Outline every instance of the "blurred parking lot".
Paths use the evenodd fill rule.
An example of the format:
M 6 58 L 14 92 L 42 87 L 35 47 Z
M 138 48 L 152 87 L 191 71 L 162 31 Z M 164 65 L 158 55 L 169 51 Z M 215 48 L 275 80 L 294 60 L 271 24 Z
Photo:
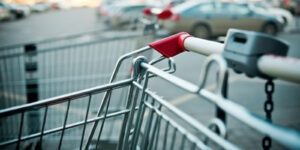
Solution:
M 94 33 L 88 34 L 74 43 L 82 43 L 86 41 L 95 41 L 101 37 L 116 37 L 122 34 L 120 32 L 126 30 L 121 36 L 131 35 L 135 31 L 131 31 L 132 27 L 130 23 L 134 22 L 136 18 L 131 18 L 128 26 L 122 27 L 111 25 L 112 21 L 107 18 L 109 12 L 104 12 L 112 6 L 102 6 L 95 8 L 78 8 L 55 10 L 51 10 L 41 13 L 32 14 L 23 19 L 4 21 L 0 22 L 0 47 L 19 44 L 25 44 L 29 43 L 33 44 L 37 41 L 41 41 L 49 39 L 61 38 L 70 36 L 85 33 Z M 151 89 L 161 95 L 175 106 L 186 112 L 204 124 L 207 125 L 214 115 L 215 106 L 202 99 L 197 97 L 169 84 L 161 79 L 154 79 L 149 82 Z M 300 130 L 299 107 L 300 88 L 299 84 L 279 80 L 275 80 L 275 89 L 274 100 L 275 106 L 273 116 L 274 123 Z M 264 116 L 263 105 L 266 98 L 264 91 L 264 87 L 265 81 L 257 78 L 249 78 L 243 75 L 237 74 L 231 70 L 229 80 L 229 99 L 243 106 L 260 115 Z M 228 122 L 229 141 L 242 146 L 247 149 L 260 149 L 262 135 L 258 134 L 252 129 L 229 117 Z M 193 83 L 200 83 L 199 78 L 201 66 L 206 57 L 189 53 L 184 53 L 174 58 L 177 65 L 177 70 L 174 74 L 177 76 Z M 300 17 L 292 15 L 292 23 L 287 25 L 281 30 L 276 26 L 277 31 L 273 35 L 289 44 L 289 49 L 288 56 L 293 57 L 300 58 Z M 189 32 L 195 31 L 194 34 L 215 40 L 220 36 L 224 36 L 223 31 L 217 31 L 212 38 L 212 30 L 206 30 L 214 27 L 208 27 L 208 24 L 216 25 L 216 21 L 206 24 L 192 21 L 188 29 L 184 26 L 187 21 L 183 20 L 183 25 L 177 22 L 180 30 L 185 30 Z M 106 59 L 110 61 L 109 59 L 117 60 L 117 56 L 112 56 L 114 52 L 106 53 L 107 58 L 104 56 L 98 59 L 92 56 L 96 53 L 93 48 L 89 48 L 86 52 L 75 53 L 77 59 L 72 62 L 80 68 L 87 67 L 81 64 L 80 57 L 87 57 L 81 62 L 94 61 L 100 66 L 114 66 L 101 61 Z M 137 48 L 128 42 L 120 45 L 121 53 L 129 52 Z M 53 60 L 57 59 L 57 62 L 73 57 L 68 54 L 64 53 L 62 56 L 54 55 L 49 56 L 49 60 Z M 163 33 L 168 30 L 167 26 L 174 26 L 172 25 L 166 25 L 168 21 L 176 21 L 176 17 L 181 17 L 181 19 L 189 15 L 176 16 L 171 19 L 162 23 Z M 0 102 L 1 108 L 6 108 L 2 105 L 7 105 L 11 106 L 26 103 L 25 99 L 21 98 L 22 102 Z M 71 68 L 68 73 L 68 69 L 56 70 L 62 74 L 69 75 L 78 73 Z M 118 43 L 113 43 L 104 49 L 108 51 L 118 49 Z M 90 73 L 101 74 L 101 72 L 96 72 L 97 64 L 89 70 L 82 70 Z M 272 148 L 277 149 L 284 149 L 281 146 L 275 143 Z M 52 72 L 44 71 L 40 76 L 46 76 Z M 85 110 L 75 110 L 74 118 L 80 112 Z M 5 91 L 1 91 L 1 98 L 5 97 Z M 40 63 L 40 67 L 52 67 Z M 2 76 L 6 73 L 3 68 L 0 73 Z M 63 84 L 60 88 L 51 87 L 56 90 L 63 89 Z M 115 15 L 121 15 L 115 8 Z M 152 57 L 158 57 L 158 53 L 154 53 Z M 216 85 L 208 84 L 207 86 L 212 88 Z M 60 91 L 51 96 L 63 93 Z M 297 10 L 291 7 L 292 11 L 297 12 Z M 222 23 L 216 28 L 222 28 Z M 197 26 L 197 30 L 190 30 Z M 239 17 L 237 17 L 235 21 L 239 21 Z M 167 33 L 173 33 L 173 31 L 167 31 Z M 101 45 L 95 48 L 103 48 Z M 12 68 L 11 73 L 15 72 Z M 19 94 L 21 97 L 26 95 Z M 154 3 L 153 7 L 158 5 Z M 89 82 L 95 82 L 95 80 Z

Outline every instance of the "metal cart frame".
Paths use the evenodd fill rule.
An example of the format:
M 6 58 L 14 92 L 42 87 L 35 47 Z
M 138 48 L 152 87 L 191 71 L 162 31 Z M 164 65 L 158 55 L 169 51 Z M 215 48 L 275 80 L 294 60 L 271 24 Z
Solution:
M 201 72 L 201 76 L 200 83 L 196 85 L 170 74 L 176 70 L 174 62 L 171 57 L 167 59 L 167 68 L 159 69 L 153 65 L 166 59 L 164 57 L 160 57 L 149 62 L 146 58 L 142 56 L 136 57 L 133 61 L 133 72 L 130 78 L 122 80 L 115 81 L 118 71 L 124 60 L 129 59 L 138 54 L 153 49 L 148 46 L 124 55 L 119 59 L 108 84 L 67 94 L 37 102 L 20 106 L 9 108 L 4 110 L 0 110 L 0 119 L 13 115 L 18 115 L 20 122 L 18 128 L 17 137 L 0 143 L 0 147 L 14 145 L 16 149 L 21 149 L 21 142 L 36 138 L 37 142 L 42 145 L 44 137 L 49 134 L 60 132 L 58 144 L 58 149 L 63 149 L 64 137 L 67 130 L 81 126 L 82 128 L 80 144 L 76 146 L 80 149 L 103 148 L 100 141 L 104 130 L 104 126 L 108 126 L 108 119 L 121 116 L 121 124 L 119 128 L 117 144 L 115 148 L 120 149 L 172 149 L 175 147 L 182 149 L 213 149 L 217 148 L 232 149 L 238 149 L 240 148 L 225 139 L 227 138 L 220 136 L 189 115 L 175 107 L 157 94 L 150 90 L 148 84 L 151 77 L 158 77 L 188 92 L 203 98 L 216 105 L 216 106 L 246 125 L 264 134 L 268 135 L 280 143 L 290 148 L 300 148 L 300 132 L 295 130 L 276 125 L 261 118 L 240 105 L 233 102 L 223 96 L 222 91 L 223 85 L 227 79 L 228 66 L 224 58 L 219 55 L 213 55 L 208 57 Z M 38 109 L 44 109 L 41 130 L 35 134 L 23 135 L 23 129 L 26 112 Z M 47 122 L 47 112 L 49 107 L 53 105 L 61 105 L 66 103 L 63 125 L 57 128 L 45 129 Z M 82 120 L 68 124 L 68 118 L 70 107 L 72 102 L 86 96 L 88 103 L 85 116 Z M 126 102 L 122 109 L 114 111 L 110 111 L 110 103 L 113 90 L 123 88 L 128 88 L 128 94 L 126 98 L 119 99 Z M 193 49 L 187 49 L 201 53 L 202 49 L 206 50 L 206 44 L 210 45 L 218 44 L 191 37 L 188 41 L 188 37 L 179 44 L 188 47 L 193 47 Z M 207 74 L 214 62 L 218 65 L 218 77 L 216 81 L 217 87 L 214 92 L 204 89 L 207 78 Z M 93 96 L 99 93 L 104 94 L 96 116 L 90 118 L 89 114 L 90 102 Z M 204 47 L 197 47 L 199 43 L 204 43 Z M 178 39 L 183 39 L 180 35 Z M 162 40 L 168 42 L 169 40 Z M 211 141 L 213 145 L 210 145 Z

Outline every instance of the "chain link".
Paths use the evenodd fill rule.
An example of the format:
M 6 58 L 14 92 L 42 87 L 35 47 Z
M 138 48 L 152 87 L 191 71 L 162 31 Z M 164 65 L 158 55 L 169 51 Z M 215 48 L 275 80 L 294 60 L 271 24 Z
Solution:
M 274 109 L 273 97 L 274 89 L 274 84 L 273 79 L 272 81 L 271 79 L 267 81 L 265 85 L 265 91 L 267 98 L 264 104 L 264 110 L 266 114 L 266 120 L 270 122 L 272 122 L 272 113 Z M 271 148 L 272 144 L 272 140 L 269 136 L 265 136 L 262 141 L 262 145 L 264 150 L 269 150 Z
M 272 140 L 269 136 L 265 136 L 262 141 L 262 145 L 264 150 L 270 150 L 270 149 L 272 145 Z

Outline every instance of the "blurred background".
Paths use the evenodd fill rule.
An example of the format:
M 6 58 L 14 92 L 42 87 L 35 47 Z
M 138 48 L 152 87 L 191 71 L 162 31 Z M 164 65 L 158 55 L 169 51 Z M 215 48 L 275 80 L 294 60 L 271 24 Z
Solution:
M 224 42 L 227 30 L 231 28 L 235 28 L 265 33 L 284 41 L 289 45 L 288 57 L 300 58 L 300 0 L 0 0 L 0 109 L 16 106 L 104 84 L 108 82 L 115 63 L 121 55 L 142 47 L 155 40 L 182 31 L 188 32 L 195 36 L 220 42 Z M 206 125 L 214 115 L 215 106 L 194 95 L 190 94 L 159 79 L 153 79 L 150 84 L 152 90 L 156 91 L 172 104 L 191 115 Z M 273 123 L 300 130 L 299 107 L 300 88 L 299 84 L 279 80 L 275 80 Z M 263 105 L 266 98 L 264 91 L 265 79 L 252 78 L 230 71 L 228 97 L 235 102 L 264 117 Z M 260 149 L 262 135 L 230 117 L 228 117 L 229 140 L 247 149 Z M 177 68 L 175 75 L 193 83 L 199 83 L 199 77 L 201 66 L 206 57 L 189 53 L 185 53 L 175 57 Z M 16 138 L 18 132 L 12 128 L 20 124 L 20 120 L 16 116 L 0 120 L 0 142 Z M 40 110 L 27 116 L 26 129 L 24 134 L 37 133 L 41 128 L 41 121 L 45 110 Z M 65 112 L 66 105 L 50 108 L 47 128 L 51 129 L 62 125 L 63 118 L 61 114 Z M 74 110 L 70 110 L 70 122 L 84 117 L 86 100 L 82 100 L 73 106 Z M 74 131 L 67 135 L 65 149 L 70 149 L 74 144 L 74 140 L 80 139 L 81 133 Z M 59 139 L 59 134 L 50 135 L 42 147 L 46 149 L 53 149 L 52 144 Z M 154 27 L 157 31 L 149 34 L 145 33 L 145 19 L 158 23 Z M 131 62 L 127 62 L 120 74 L 120 78 L 129 78 Z M 93 100 L 90 114 L 95 115 L 100 104 L 99 97 Z M 22 148 L 34 148 L 31 142 L 26 141 L 22 143 Z M 117 101 L 124 97 L 124 92 L 118 91 L 114 99 Z M 160 55 L 154 52 L 146 55 L 150 59 L 155 58 Z M 103 138 L 111 138 L 112 132 L 110 127 Z M 272 148 L 277 149 L 285 149 L 275 142 Z M 168 13 L 158 16 L 149 14 L 149 9 L 156 14 Z M 209 83 L 207 88 L 214 88 L 215 84 Z M 120 107 L 121 103 L 115 102 L 115 108 Z M 6 147 L 3 149 L 14 149 L 14 147 Z M 40 122 L 35 124 L 29 122 Z
M 299 0 L 216 0 L 212 1 L 204 0 L 200 1 L 196 0 L 1 0 L 0 5 L 1 37 L 1 45 L 8 45 L 20 42 L 26 42 L 26 40 L 35 39 L 36 33 L 29 38 L 24 32 L 30 33 L 36 30 L 40 31 L 44 39 L 51 38 L 52 36 L 69 35 L 86 31 L 106 28 L 115 29 L 130 29 L 138 18 L 143 17 L 143 10 L 146 8 L 157 8 L 158 12 L 165 10 L 171 10 L 172 14 L 168 19 L 158 19 L 161 29 L 170 34 L 181 31 L 185 31 L 202 38 L 216 38 L 224 36 L 229 28 L 237 28 L 256 31 L 263 32 L 273 35 L 280 33 L 292 33 L 297 32 L 299 24 L 300 4 Z M 66 24 L 70 24 L 73 22 L 77 31 L 68 32 L 73 28 L 68 28 Z M 50 24 L 56 26 L 49 30 L 42 30 Z M 33 29 L 30 25 L 39 24 L 43 27 Z M 19 36 L 13 36 L 11 30 L 16 30 Z M 67 23 L 62 22 L 59 18 L 64 19 Z M 54 32 L 60 28 L 60 29 L 68 29 Z M 46 35 L 51 31 L 53 35 Z M 13 29 L 5 29 L 13 26 Z M 81 26 L 79 30 L 75 26 Z M 9 33 L 11 36 L 4 36 Z M 78 24 L 77 19 L 82 25 Z M 75 19 L 73 16 L 79 16 Z M 36 40 L 42 40 L 40 37 Z

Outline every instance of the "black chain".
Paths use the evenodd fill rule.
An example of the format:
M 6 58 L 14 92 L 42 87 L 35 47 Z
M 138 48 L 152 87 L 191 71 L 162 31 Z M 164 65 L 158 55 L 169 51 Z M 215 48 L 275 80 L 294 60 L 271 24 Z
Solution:
M 274 84 L 273 79 L 272 81 L 271 79 L 267 81 L 265 85 L 265 92 L 267 96 L 267 98 L 264 104 L 264 110 L 266 114 L 266 120 L 270 122 L 272 122 L 272 113 L 274 109 L 273 96 L 272 98 L 274 91 Z M 272 144 L 272 140 L 269 136 L 265 136 L 262 141 L 262 145 L 264 150 L 269 150 L 271 148 Z

